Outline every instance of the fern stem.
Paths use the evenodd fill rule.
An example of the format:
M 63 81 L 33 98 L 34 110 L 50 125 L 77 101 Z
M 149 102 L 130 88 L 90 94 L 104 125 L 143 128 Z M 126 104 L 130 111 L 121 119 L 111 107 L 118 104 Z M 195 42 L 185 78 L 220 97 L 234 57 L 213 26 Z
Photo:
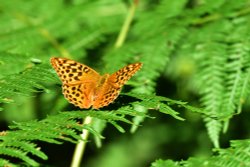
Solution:
M 117 40 L 115 44 L 115 48 L 119 48 L 123 44 L 126 37 L 135 12 L 136 8 L 138 4 L 138 0 L 134 0 L 134 2 L 131 6 L 127 17 L 119 34 Z M 79 167 L 81 162 L 81 159 L 83 155 L 86 145 L 86 141 L 88 137 L 89 133 L 88 130 L 86 130 L 84 129 L 81 135 L 81 136 L 83 140 L 79 141 L 79 142 L 76 146 L 71 164 L 71 167 Z M 90 124 L 92 120 L 92 118 L 90 117 L 86 117 L 84 121 L 84 124 Z M 56 44 L 55 46 L 57 46 Z
M 81 162 L 82 157 L 86 146 L 86 142 L 89 134 L 89 131 L 85 129 L 84 128 L 81 135 L 82 139 L 83 140 L 80 140 L 76 146 L 73 157 L 71 164 L 71 167 L 79 167 Z M 92 122 L 92 117 L 88 116 L 84 119 L 84 125 L 89 124 Z
M 221 15 L 217 13 L 210 15 L 203 18 L 196 19 L 191 23 L 194 25 L 201 25 L 206 23 L 211 22 L 215 20 L 217 20 L 223 17 L 221 16 L 223 15 Z
M 138 0 L 134 0 L 134 2 L 131 6 L 127 17 L 119 34 L 117 40 L 115 44 L 115 48 L 119 48 L 124 42 L 128 31 L 134 16 L 135 11 L 138 4 Z M 83 140 L 79 141 L 79 142 L 76 146 L 71 164 L 71 167 L 79 167 L 81 162 L 81 159 L 83 155 L 86 145 L 86 141 L 88 137 L 89 133 L 88 130 L 86 130 L 84 129 L 81 135 L 81 136 Z M 92 117 L 89 117 L 89 116 L 85 118 L 84 123 L 85 124 L 90 124 L 92 120 Z M 52 41 L 51 39 L 50 41 Z M 56 44 L 55 46 L 57 46 Z
M 40 28 L 38 25 L 39 29 L 38 27 L 38 32 L 52 44 L 57 51 L 58 49 L 58 51 L 61 55 L 61 56 L 69 58 L 71 57 L 70 53 L 63 47 L 58 43 L 58 42 L 51 34 L 48 30 L 40 26 Z M 37 23 L 34 23 L 31 18 L 24 14 L 20 13 L 13 13 L 14 17 L 26 24 L 32 26 L 37 26 Z
M 58 42 L 51 34 L 47 29 L 43 28 L 39 28 L 38 30 L 41 35 L 45 38 L 53 45 L 56 50 L 58 50 L 61 55 L 60 56 L 64 57 L 69 58 L 71 57 L 70 53 L 63 47 L 58 43 Z
M 117 40 L 115 44 L 115 48 L 118 48 L 122 46 L 125 40 L 130 26 L 134 16 L 136 8 L 138 4 L 139 0 L 134 0 L 134 1 L 131 6 L 129 10 L 129 12 L 126 19 L 118 36 Z

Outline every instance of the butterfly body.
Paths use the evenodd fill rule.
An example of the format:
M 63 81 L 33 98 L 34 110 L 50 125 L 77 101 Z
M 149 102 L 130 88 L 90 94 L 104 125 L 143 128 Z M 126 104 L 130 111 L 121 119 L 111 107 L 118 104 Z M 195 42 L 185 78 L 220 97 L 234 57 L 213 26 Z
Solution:
M 78 107 L 87 109 L 91 107 L 95 109 L 99 109 L 100 108 L 108 105 L 112 102 L 117 98 L 122 87 L 128 79 L 129 80 L 141 67 L 143 63 L 135 63 L 124 67 L 113 74 L 112 75 L 106 74 L 102 76 L 94 70 L 87 66 L 83 64 L 64 58 L 56 58 L 51 58 L 51 63 L 53 67 L 56 71 L 63 84 L 62 87 L 65 98 L 71 103 Z

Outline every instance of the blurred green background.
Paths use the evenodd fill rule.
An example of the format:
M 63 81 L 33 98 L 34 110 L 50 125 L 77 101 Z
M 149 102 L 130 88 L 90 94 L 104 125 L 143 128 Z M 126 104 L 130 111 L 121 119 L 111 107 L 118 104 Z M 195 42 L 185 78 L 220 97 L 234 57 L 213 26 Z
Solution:
M 51 76 L 56 76 L 48 61 L 53 56 L 69 57 L 75 60 L 88 65 L 103 73 L 116 71 L 126 63 L 140 61 L 144 63 L 142 70 L 135 77 L 134 81 L 139 83 L 145 81 L 144 86 L 125 86 L 124 91 L 134 91 L 138 93 L 153 94 L 187 102 L 195 107 L 208 108 L 202 99 L 207 96 L 207 92 L 203 93 L 206 82 L 213 81 L 225 77 L 212 73 L 207 66 L 211 66 L 211 58 L 217 68 L 222 67 L 238 58 L 225 58 L 225 64 L 216 64 L 218 59 L 228 54 L 231 46 L 240 41 L 243 46 L 235 52 L 240 54 L 244 48 L 245 57 L 241 56 L 243 64 L 240 68 L 244 79 L 250 65 L 249 54 L 249 1 L 243 0 L 228 3 L 227 1 L 186 0 L 176 1 L 165 0 L 153 1 L 139 1 L 134 18 L 123 46 L 118 49 L 114 49 L 114 44 L 132 5 L 134 1 L 116 0 L 64 0 L 48 1 L 0 0 L 0 95 L 1 99 L 0 124 L 1 131 L 5 131 L 14 122 L 19 122 L 44 119 L 49 115 L 54 115 L 61 111 L 77 110 L 77 108 L 67 102 L 61 93 L 60 81 L 54 77 L 37 79 L 37 83 L 30 83 L 30 87 L 22 87 L 23 82 L 22 75 L 28 74 L 30 69 L 38 66 L 49 71 Z M 135 133 L 129 133 L 131 125 L 120 123 L 126 129 L 126 133 L 121 133 L 109 123 L 103 132 L 104 139 L 101 148 L 97 148 L 94 139 L 91 135 L 82 162 L 82 166 L 89 167 L 141 167 L 150 166 L 156 159 L 171 159 L 175 161 L 186 160 L 191 157 L 210 157 L 214 146 L 210 139 L 206 126 L 205 116 L 199 113 L 195 113 L 176 107 L 175 109 L 185 121 L 180 121 L 168 115 L 161 113 L 154 109 L 149 110 L 148 114 L 155 118 L 145 118 L 140 125 Z M 228 132 L 223 133 L 218 129 L 220 145 L 223 149 L 229 147 L 229 141 L 249 138 L 250 131 L 249 114 L 249 102 L 247 97 L 249 89 L 246 89 L 243 100 L 244 104 L 241 114 L 236 114 L 235 108 L 242 106 L 235 104 L 234 109 L 225 120 L 229 122 Z M 46 161 L 35 159 L 44 166 L 69 166 L 75 145 L 71 143 L 66 143 L 59 145 L 37 142 L 41 148 L 50 158 Z M 201 72 L 201 65 L 210 76 L 202 80 L 202 73 L 197 78 L 197 73 Z M 223 91 L 221 91 L 221 100 L 209 98 L 227 105 L 223 100 Z M 120 96 L 115 103 L 108 107 L 112 108 L 122 101 Z M 12 84 L 16 86 L 20 85 L 20 90 L 11 89 Z M 218 81 L 221 87 L 228 85 Z M 229 67 L 228 73 L 234 73 Z M 218 77 L 212 81 L 211 76 Z M 223 109 L 215 111 L 223 113 Z M 230 90 L 224 89 L 225 94 Z M 226 42 L 227 47 L 223 48 Z

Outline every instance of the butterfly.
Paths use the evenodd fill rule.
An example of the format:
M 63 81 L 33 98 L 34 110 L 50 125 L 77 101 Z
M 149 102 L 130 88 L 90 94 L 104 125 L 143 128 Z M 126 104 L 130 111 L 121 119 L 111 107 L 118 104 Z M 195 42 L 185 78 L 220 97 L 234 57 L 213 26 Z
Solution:
M 51 64 L 55 70 L 59 77 L 62 82 L 62 90 L 65 98 L 71 103 L 80 108 L 88 109 L 92 106 L 93 109 L 98 109 L 108 105 L 114 101 L 118 96 L 123 85 L 142 67 L 142 63 L 136 63 L 128 65 L 122 68 L 116 72 L 112 74 L 106 74 L 102 75 L 102 76 L 93 69 L 85 65 L 69 59 L 63 58 L 52 57 L 50 60 Z

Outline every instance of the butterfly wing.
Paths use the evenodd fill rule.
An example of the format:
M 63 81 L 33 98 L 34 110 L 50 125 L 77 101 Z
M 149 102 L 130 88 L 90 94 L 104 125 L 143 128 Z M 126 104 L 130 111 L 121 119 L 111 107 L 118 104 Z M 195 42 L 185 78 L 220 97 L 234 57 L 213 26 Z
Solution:
M 133 63 L 135 64 L 131 64 L 124 67 L 119 70 L 113 74 L 108 78 L 108 82 L 115 87 L 119 87 L 121 88 L 135 73 L 141 68 L 142 64 L 143 63 Z
M 75 84 L 82 83 L 84 80 L 85 79 L 89 80 L 90 79 L 100 78 L 101 77 L 96 71 L 85 65 L 69 59 L 63 58 L 57 58 L 53 57 L 52 59 L 51 57 L 51 63 L 53 67 L 56 71 L 63 84 L 69 84 L 73 85 Z
M 55 58 L 51 58 L 51 63 L 58 75 L 63 84 L 62 87 L 65 98 L 71 103 L 81 108 L 88 108 L 92 105 L 94 94 L 94 90 L 96 86 L 96 84 L 100 78 L 101 77 L 96 71 L 85 65 L 65 58 L 57 58 L 53 57 Z
M 142 63 L 136 63 L 125 66 L 110 76 L 107 76 L 104 83 L 97 92 L 95 99 L 94 98 L 93 108 L 97 109 L 102 107 L 106 106 L 115 100 L 118 96 L 123 85 L 140 69 L 142 65 Z

